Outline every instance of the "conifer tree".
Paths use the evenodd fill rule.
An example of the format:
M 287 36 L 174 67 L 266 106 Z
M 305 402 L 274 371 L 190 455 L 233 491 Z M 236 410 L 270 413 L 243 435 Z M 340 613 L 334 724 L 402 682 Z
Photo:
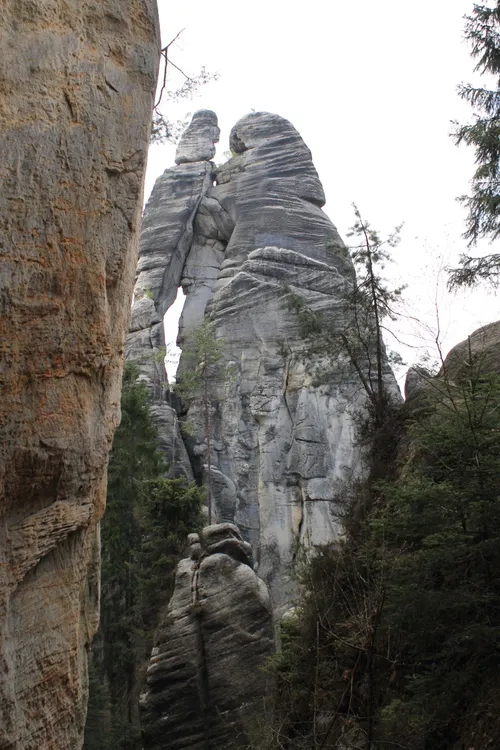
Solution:
M 342 299 L 344 310 L 344 321 L 342 326 L 329 324 L 322 314 L 311 309 L 303 299 L 286 287 L 291 307 L 298 313 L 302 334 L 310 349 L 338 361 L 338 346 L 346 355 L 355 372 L 371 406 L 370 434 L 382 428 L 392 410 L 391 394 L 386 387 L 390 373 L 389 363 L 400 364 L 401 358 L 398 353 L 386 348 L 383 335 L 388 332 L 387 321 L 397 319 L 397 308 L 405 286 L 393 286 L 384 276 L 385 267 L 392 259 L 389 251 L 397 246 L 400 240 L 401 226 L 397 226 L 389 236 L 384 238 L 362 217 L 358 208 L 354 203 L 355 222 L 347 235 L 355 240 L 349 249 L 355 272 L 345 287 Z
M 499 685 L 500 591 L 500 376 L 487 370 L 483 359 L 470 353 L 467 361 L 452 375 L 444 371 L 427 389 L 408 417 L 409 441 L 398 476 L 377 482 L 383 499 L 363 521 L 360 533 L 347 524 L 345 537 L 337 545 L 324 547 L 305 567 L 301 577 L 306 590 L 294 619 L 286 622 L 282 637 L 282 650 L 274 662 L 279 691 L 274 722 L 269 722 L 269 744 L 258 747 L 299 749 L 349 747 L 371 750 L 395 746 L 411 750 L 454 750 L 459 747 L 498 747 L 500 734 L 495 718 Z M 477 735 L 473 743 L 463 744 L 464 723 Z M 487 712 L 492 718 L 482 737 L 479 717 Z M 352 487 L 346 504 L 352 503 L 362 488 Z
M 201 527 L 201 508 L 204 497 L 203 489 L 181 479 L 170 480 L 163 477 L 167 467 L 159 448 L 159 438 L 150 413 L 147 385 L 138 379 L 139 371 L 133 363 L 125 363 L 121 402 L 122 420 L 115 434 L 108 470 L 107 508 L 101 524 L 102 565 L 101 584 L 101 622 L 90 656 L 90 695 L 84 749 L 89 750 L 141 750 L 138 704 L 142 668 L 149 655 L 161 610 L 167 603 L 172 591 L 176 564 L 182 555 L 188 533 Z
M 500 380 L 497 374 L 486 372 L 480 360 L 470 356 L 462 373 L 451 379 L 444 373 L 429 394 L 424 412 L 410 428 L 413 457 L 397 481 L 385 487 L 387 504 L 373 523 L 375 538 L 401 553 L 391 562 L 391 583 L 387 596 L 385 627 L 393 632 L 393 647 L 399 651 L 396 668 L 398 689 L 382 711 L 385 739 L 416 749 L 431 747 L 436 750 L 454 747 L 459 733 L 456 718 L 468 713 L 481 689 L 495 678 L 500 664 L 496 647 L 500 631 L 500 494 L 498 486 L 500 467 Z
M 466 17 L 465 38 L 472 44 L 471 55 L 477 62 L 475 70 L 492 77 L 492 87 L 481 87 L 470 85 L 460 85 L 459 95 L 477 111 L 471 124 L 457 126 L 454 137 L 457 144 L 464 143 L 474 147 L 477 167 L 471 182 L 471 195 L 460 198 L 468 210 L 467 225 L 465 236 L 473 246 L 479 238 L 486 238 L 495 242 L 500 236 L 500 1 L 495 0 L 486 4 L 474 4 L 472 13 Z M 500 254 L 494 253 L 481 258 L 462 255 L 459 268 L 452 270 L 451 286 L 470 286 L 482 280 L 498 283 L 500 275 Z
M 384 381 L 384 376 L 387 372 L 387 355 L 395 362 L 401 360 L 395 352 L 387 352 L 383 338 L 387 320 L 396 320 L 397 316 L 396 309 L 401 297 L 404 287 L 392 287 L 382 275 L 385 267 L 392 259 L 388 250 L 396 247 L 399 243 L 402 226 L 397 226 L 387 238 L 383 239 L 362 216 L 358 208 L 354 203 L 355 222 L 347 235 L 359 242 L 350 246 L 350 253 L 355 269 L 355 276 L 352 289 L 346 296 L 346 305 L 348 312 L 348 323 L 341 335 L 345 347 L 372 404 L 376 423 L 382 424 L 389 400 Z
M 203 433 L 207 448 L 206 454 L 207 466 L 206 478 L 207 494 L 208 524 L 212 524 L 213 508 L 212 467 L 212 434 L 213 424 L 212 413 L 215 405 L 219 400 L 220 390 L 232 377 L 232 367 L 225 364 L 223 358 L 224 340 L 216 337 L 214 324 L 205 317 L 202 323 L 190 332 L 183 348 L 183 370 L 176 384 L 176 389 L 183 399 L 189 401 L 198 399 L 202 409 L 203 419 Z

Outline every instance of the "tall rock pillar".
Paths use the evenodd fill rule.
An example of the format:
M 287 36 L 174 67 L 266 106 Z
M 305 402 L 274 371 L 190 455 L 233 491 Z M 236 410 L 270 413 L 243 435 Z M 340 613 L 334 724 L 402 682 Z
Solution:
M 128 322 L 153 98 L 159 57 L 159 35 L 155 0 L 102 0 L 92 3 L 69 0 L 8 0 L 2 4 L 0 23 L 0 129 L 3 135 L 0 156 L 0 614 L 0 750 L 76 750 L 82 744 L 87 692 L 87 648 L 97 626 L 99 590 L 99 553 L 98 522 L 104 510 L 107 456 L 118 419 L 124 334 Z

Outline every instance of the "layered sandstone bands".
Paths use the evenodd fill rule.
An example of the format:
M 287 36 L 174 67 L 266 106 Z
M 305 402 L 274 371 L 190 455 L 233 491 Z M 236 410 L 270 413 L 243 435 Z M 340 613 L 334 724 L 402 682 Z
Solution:
M 190 557 L 180 562 L 177 569 L 174 595 L 160 629 L 147 674 L 146 688 L 141 700 L 145 750 L 206 750 L 210 748 L 245 748 L 270 709 L 272 682 L 266 665 L 274 650 L 272 607 L 266 586 L 253 571 L 251 546 L 244 542 L 236 526 L 227 523 L 206 527 L 200 535 L 190 534 Z
M 234 522 L 254 548 L 258 573 L 267 582 L 276 611 L 283 611 L 292 601 L 296 590 L 293 574 L 297 549 L 334 541 L 341 532 L 339 497 L 344 479 L 363 472 L 363 458 L 356 444 L 356 422 L 365 411 L 367 399 L 354 368 L 342 351 L 310 356 L 302 336 L 298 319 L 289 302 L 296 295 L 310 308 L 321 313 L 330 329 L 342 331 L 353 313 L 344 304 L 355 273 L 346 248 L 322 207 L 326 199 L 308 148 L 292 125 L 277 115 L 256 112 L 241 119 L 232 130 L 230 141 L 233 157 L 219 168 L 211 163 L 214 113 L 198 112 L 178 151 L 178 164 L 158 179 L 145 212 L 133 314 L 134 323 L 127 341 L 127 355 L 141 363 L 143 377 L 149 382 L 157 409 L 164 398 L 150 359 L 163 343 L 162 315 L 181 285 L 186 295 L 178 336 L 180 346 L 207 315 L 214 325 L 216 337 L 224 340 L 224 362 L 231 366 L 234 376 L 211 395 L 211 468 L 216 520 Z M 189 439 L 191 463 L 197 476 L 208 471 L 206 431 L 200 399 L 190 403 L 187 419 L 196 429 Z M 183 441 L 179 433 L 172 429 L 167 455 L 175 455 L 175 446 Z M 387 367 L 386 385 L 397 391 L 392 374 Z M 179 373 L 190 366 L 181 358 Z M 177 466 L 183 473 L 184 457 Z
M 269 113 L 255 113 L 241 119 L 231 132 L 232 159 L 217 168 L 212 161 L 218 132 L 214 113 L 201 110 L 178 146 L 176 165 L 159 177 L 145 211 L 130 333 L 126 345 L 126 357 L 135 360 L 150 391 L 155 416 L 174 472 L 210 481 L 215 524 L 191 539 L 191 556 L 178 566 L 174 593 L 152 654 L 142 706 L 146 750 L 245 748 L 258 736 L 259 721 L 265 723 L 272 687 L 265 682 L 267 661 L 273 650 L 272 624 L 292 605 L 297 592 L 295 574 L 297 550 L 334 542 L 342 533 L 342 490 L 344 482 L 368 470 L 357 437 L 357 425 L 367 410 L 367 397 L 355 368 L 343 351 L 313 353 L 307 348 L 292 301 L 298 297 L 309 309 L 320 312 L 329 331 L 345 331 L 353 312 L 345 306 L 355 276 L 349 253 L 322 207 L 326 199 L 309 151 L 290 122 Z M 186 296 L 177 339 L 181 347 L 207 317 L 217 339 L 223 341 L 221 370 L 232 374 L 190 396 L 181 414 L 193 427 L 184 443 L 158 358 L 164 345 L 163 316 L 181 285 Z M 205 365 L 182 355 L 178 374 Z M 384 373 L 386 388 L 397 390 L 389 366 Z
M 2 496 L 0 538 L 0 746 L 4 750 L 64 750 L 81 747 L 86 707 L 87 682 L 86 651 L 98 623 L 99 560 L 98 521 L 104 509 L 107 455 L 118 418 L 123 339 L 128 322 L 153 94 L 157 72 L 159 43 L 155 1 L 107 0 L 92 4 L 61 0 L 12 0 L 4 5 L 0 25 L 0 127 L 2 131 L 0 217 L 0 383 L 0 476 Z
M 182 475 L 192 479 L 192 468 L 181 436 L 176 412 L 167 402 L 164 361 L 165 343 L 163 319 L 165 313 L 174 301 L 188 266 L 204 280 L 207 276 L 213 280 L 218 276 L 209 270 L 210 262 L 205 256 L 196 261 L 195 223 L 203 211 L 202 205 L 214 179 L 214 166 L 211 160 L 215 153 L 215 144 L 220 139 L 216 115 L 208 110 L 201 110 L 195 114 L 177 149 L 176 166 L 166 170 L 156 183 L 149 199 L 143 219 L 130 328 L 125 347 L 125 357 L 137 364 L 141 377 L 148 386 L 155 422 L 158 428 L 163 449 L 172 475 Z

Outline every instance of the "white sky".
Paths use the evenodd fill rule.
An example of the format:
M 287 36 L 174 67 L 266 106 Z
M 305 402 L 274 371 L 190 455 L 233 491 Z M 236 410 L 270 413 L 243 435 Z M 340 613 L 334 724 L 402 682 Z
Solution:
M 421 0 L 417 3 L 400 0 L 313 0 L 294 4 L 287 0 L 256 0 L 242 4 L 221 0 L 216 3 L 198 0 L 174 3 L 158 0 L 164 45 L 185 27 L 185 31 L 171 51 L 172 60 L 187 73 L 195 76 L 203 64 L 220 79 L 203 87 L 195 100 L 164 104 L 164 112 L 174 120 L 203 107 L 217 111 L 222 136 L 215 161 L 223 161 L 232 124 L 252 109 L 274 112 L 289 119 L 309 146 L 327 197 L 325 209 L 344 239 L 353 219 L 351 204 L 356 201 L 364 217 L 383 233 L 404 222 L 401 246 L 394 251 L 394 274 L 408 284 L 408 310 L 434 327 L 437 268 L 453 263 L 466 248 L 461 235 L 464 228 L 465 211 L 454 198 L 467 192 L 473 169 L 473 151 L 465 147 L 457 148 L 449 136 L 452 120 L 469 121 L 472 111 L 456 94 L 457 83 L 477 81 L 467 45 L 463 41 L 463 15 L 472 10 L 473 0 Z M 442 291 L 447 277 L 443 271 L 438 290 L 443 346 L 446 351 L 478 326 L 498 318 L 499 298 L 484 291 L 450 296 Z M 151 147 L 146 183 L 146 197 L 162 171 L 173 164 L 175 148 L 168 146 Z M 409 343 L 413 334 L 411 323 L 401 323 L 402 337 Z M 410 363 L 418 353 L 407 349 L 402 353 Z M 176 89 L 183 81 L 173 75 L 169 88 Z M 490 250 L 486 244 L 478 252 Z

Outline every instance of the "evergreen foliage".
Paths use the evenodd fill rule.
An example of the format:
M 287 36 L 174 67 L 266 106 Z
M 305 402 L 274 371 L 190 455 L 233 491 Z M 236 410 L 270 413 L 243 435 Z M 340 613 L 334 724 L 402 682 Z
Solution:
M 274 665 L 279 688 L 276 714 L 270 728 L 268 748 L 373 748 L 400 747 L 409 750 L 449 750 L 456 748 L 462 726 L 476 714 L 476 696 L 488 685 L 498 686 L 500 620 L 500 377 L 482 371 L 481 362 L 470 359 L 465 373 L 453 381 L 443 374 L 429 394 L 418 420 L 408 416 L 409 448 L 397 479 L 376 480 L 379 500 L 368 516 L 354 518 L 346 513 L 347 534 L 339 546 L 323 548 L 302 570 L 305 593 L 295 619 L 285 625 L 281 653 Z M 360 484 L 345 498 L 348 510 L 367 489 Z M 487 746 L 498 746 L 498 735 Z
M 340 328 L 337 321 L 330 323 L 327 317 L 311 309 L 302 298 L 287 287 L 290 306 L 298 315 L 301 332 L 308 349 L 320 355 L 337 370 L 342 360 L 349 362 L 346 375 L 336 372 L 336 378 L 350 377 L 353 369 L 367 398 L 367 409 L 364 415 L 356 414 L 358 445 L 365 445 L 370 479 L 352 502 L 352 515 L 364 516 L 380 495 L 375 481 L 387 474 L 388 468 L 393 466 L 399 436 L 401 419 L 399 394 L 392 392 L 388 386 L 393 380 L 390 363 L 401 364 L 402 360 L 398 353 L 387 348 L 384 341 L 384 334 L 390 333 L 386 322 L 396 320 L 404 286 L 394 287 L 384 276 L 385 267 L 392 261 L 390 253 L 400 242 L 401 226 L 396 227 L 388 237 L 384 238 L 362 217 L 358 208 L 354 204 L 355 222 L 348 235 L 355 240 L 349 249 L 355 272 L 343 290 L 343 324 Z M 325 383 L 334 374 L 323 366 L 324 371 L 320 376 Z
M 322 314 L 311 309 L 300 296 L 295 294 L 287 287 L 291 306 L 299 316 L 302 336 L 306 339 L 310 348 L 338 362 L 339 346 L 354 368 L 371 405 L 374 427 L 379 428 L 386 419 L 391 400 L 385 384 L 385 376 L 389 374 L 388 361 L 400 363 L 401 359 L 396 352 L 387 351 L 383 337 L 388 330 L 386 324 L 388 320 L 396 320 L 397 309 L 404 287 L 392 287 L 383 275 L 386 264 L 392 260 L 388 250 L 397 246 L 400 240 L 401 226 L 395 228 L 390 237 L 382 238 L 361 215 L 359 209 L 354 204 L 355 222 L 348 235 L 357 242 L 349 248 L 355 271 L 352 281 L 347 284 L 343 294 L 344 314 L 344 326 L 330 325 Z
M 361 215 L 359 209 L 354 204 L 355 222 L 348 235 L 359 243 L 349 247 L 355 270 L 355 277 L 352 290 L 347 296 L 347 308 L 350 312 L 350 319 L 342 335 L 344 345 L 372 402 L 376 423 L 382 422 L 390 399 L 384 385 L 384 375 L 387 371 L 386 359 L 395 363 L 400 363 L 400 358 L 396 352 L 386 350 L 383 338 L 384 333 L 388 332 L 385 322 L 397 320 L 397 306 L 400 302 L 404 286 L 392 287 L 382 275 L 387 264 L 392 261 L 389 251 L 399 244 L 402 225 L 395 228 L 391 235 L 383 240 L 380 235 Z M 366 362 L 366 377 L 361 365 Z
M 471 15 L 466 16 L 465 37 L 472 45 L 471 56 L 477 60 L 475 70 L 493 77 L 492 88 L 460 85 L 458 94 L 478 112 L 470 124 L 457 126 L 454 135 L 457 144 L 464 143 L 474 147 L 477 167 L 471 183 L 472 191 L 471 196 L 462 196 L 461 200 L 468 209 L 467 227 L 465 235 L 471 246 L 481 237 L 494 241 L 500 237 L 500 2 L 496 0 L 487 4 L 475 4 Z M 497 283 L 500 275 L 500 254 L 491 254 L 481 258 L 462 256 L 460 266 L 452 271 L 451 282 L 453 286 L 470 286 L 481 280 Z
M 107 508 L 101 524 L 102 559 L 101 624 L 94 643 L 89 666 L 90 692 L 85 741 L 85 750 L 140 750 L 141 744 L 138 717 L 138 697 L 144 664 L 149 655 L 160 614 L 171 595 L 175 568 L 185 546 L 187 532 L 195 531 L 202 525 L 201 508 L 204 496 L 203 490 L 180 479 L 170 480 L 164 478 L 166 466 L 159 450 L 158 435 L 149 411 L 147 386 L 138 379 L 138 370 L 132 363 L 125 363 L 121 401 L 122 419 L 115 436 L 109 462 Z
M 401 645 L 402 659 L 412 667 L 399 668 L 406 687 L 390 711 L 400 740 L 412 747 L 450 748 L 457 737 L 457 716 L 464 717 L 470 709 L 479 686 L 494 678 L 500 664 L 497 645 L 500 632 L 500 491 L 498 485 L 500 466 L 500 380 L 496 374 L 482 373 L 480 363 L 469 362 L 469 374 L 458 383 L 447 382 L 443 393 L 424 421 L 410 427 L 416 454 L 411 472 L 387 489 L 388 502 L 383 514 L 374 524 L 375 537 L 390 547 L 404 550 L 393 565 L 387 618 Z M 410 724 L 404 717 L 412 717 Z

